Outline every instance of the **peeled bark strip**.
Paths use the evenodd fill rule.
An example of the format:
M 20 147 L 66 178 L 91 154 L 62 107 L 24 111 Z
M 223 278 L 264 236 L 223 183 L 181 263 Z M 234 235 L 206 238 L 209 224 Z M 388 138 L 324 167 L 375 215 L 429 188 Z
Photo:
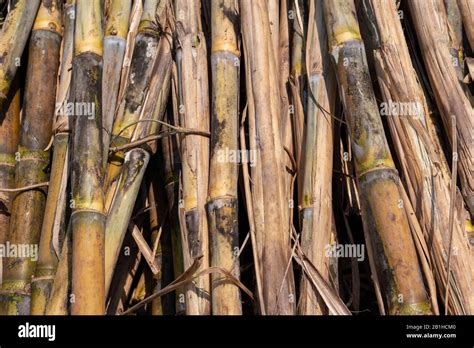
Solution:
M 271 84 L 270 81 L 275 78 L 276 70 L 274 56 L 270 49 L 271 45 L 270 26 L 267 14 L 268 10 L 266 1 L 253 1 L 241 0 L 240 4 L 242 27 L 247 66 L 247 97 L 249 104 L 250 132 L 250 149 L 258 152 L 256 168 L 252 168 L 252 180 L 254 185 L 258 185 L 259 181 L 253 181 L 255 174 L 263 187 L 253 193 L 254 204 L 259 210 L 253 212 L 255 216 L 259 256 L 261 259 L 263 283 L 263 300 L 266 314 L 295 314 L 295 298 L 293 273 L 291 265 L 290 232 L 286 223 L 288 203 L 284 197 L 283 162 L 282 156 L 283 150 L 279 126 L 280 114 L 280 101 L 278 97 L 278 83 Z
M 429 114 L 428 106 L 414 69 L 394 2 L 390 0 L 365 0 L 366 7 L 373 15 L 375 46 L 375 64 L 378 78 L 385 104 L 404 105 L 410 106 L 408 114 L 391 114 L 386 116 L 404 176 L 404 183 L 407 188 L 407 192 L 422 227 L 427 243 L 433 243 L 430 249 L 431 265 L 443 300 L 446 287 L 446 260 L 443 255 L 448 255 L 449 228 L 447 219 L 450 208 L 450 182 L 451 174 Z M 450 305 L 449 314 L 468 314 L 472 312 L 474 291 L 469 262 L 470 251 L 464 237 L 464 222 L 463 215 L 455 215 L 453 245 L 458 254 L 451 261 L 452 278 L 449 303 Z
M 202 31 L 200 20 L 200 2 L 195 0 L 176 0 L 175 5 L 177 35 L 176 60 L 178 74 L 179 114 L 181 126 L 188 128 L 209 131 L 208 67 L 206 41 Z M 203 255 L 202 269 L 209 268 L 209 238 L 205 207 L 208 191 L 209 167 L 209 139 L 195 134 L 182 138 L 181 145 L 183 204 L 188 247 L 192 260 Z M 188 287 L 186 299 L 187 314 L 194 315 L 203 315 L 210 314 L 210 275 L 203 275 Z M 185 268 L 191 266 L 185 263 Z
M 238 45 L 236 16 L 237 12 L 234 0 L 213 0 L 211 4 L 212 34 L 212 45 L 211 62 L 213 95 L 212 99 L 211 154 L 209 188 L 209 200 L 207 204 L 207 210 L 209 225 L 210 242 L 211 266 L 220 267 L 229 271 L 237 277 L 240 275 L 239 260 L 236 253 L 239 249 L 238 226 L 238 209 L 237 190 L 238 168 L 235 155 L 229 159 L 226 153 L 237 153 L 238 149 L 239 78 L 240 53 Z M 240 290 L 223 276 L 215 273 L 212 277 L 212 313 L 219 315 L 238 315 L 242 313 L 241 305 Z
M 101 99 L 103 36 L 101 18 L 101 4 L 99 0 L 77 0 L 76 11 L 76 20 L 72 86 L 74 105 L 87 105 L 89 110 L 93 109 L 94 115 L 75 115 L 73 134 L 72 163 L 72 184 L 73 210 L 71 215 L 72 237 L 72 285 L 71 314 L 75 315 L 90 314 L 101 315 L 105 313 L 104 233 L 104 199 L 103 176 L 102 117 Z
M 322 0 L 316 0 L 310 4 L 310 14 L 308 34 L 308 77 L 309 81 L 307 103 L 307 117 L 305 127 L 305 141 L 301 164 L 302 170 L 302 199 L 300 203 L 301 227 L 301 244 L 303 251 L 325 280 L 330 284 L 329 273 L 330 260 L 325 253 L 326 247 L 331 244 L 331 226 L 333 218 L 332 201 L 333 119 L 332 115 L 335 108 L 336 80 L 330 65 L 330 57 L 326 47 L 327 37 L 322 10 Z M 318 295 L 306 277 L 303 277 L 301 282 L 300 299 L 298 310 L 300 314 L 325 314 L 327 311 Z
M 324 12 L 328 29 L 329 47 L 335 63 L 341 94 L 345 109 L 356 165 L 356 172 L 361 198 L 361 204 L 364 227 L 369 233 L 370 239 L 365 242 L 372 244 L 376 260 L 376 273 L 382 285 L 382 290 L 389 314 L 427 314 L 431 312 L 405 210 L 399 207 L 401 196 L 399 189 L 399 176 L 392 159 L 376 104 L 365 55 L 365 48 L 361 38 L 353 1 L 341 0 L 325 0 Z
M 474 216 L 474 150 L 472 134 L 474 127 L 474 110 L 457 79 L 456 70 L 446 46 L 439 39 L 446 35 L 448 28 L 445 13 L 442 9 L 443 5 L 442 0 L 414 0 L 408 2 L 414 25 L 418 38 L 429 79 L 434 92 L 436 102 L 441 114 L 446 132 L 451 142 L 452 126 L 452 114 L 456 117 L 456 126 L 458 142 L 459 174 L 463 197 L 472 216 Z M 432 13 L 434 17 L 426 16 L 426 13 Z
M 127 36 L 132 4 L 132 0 L 113 0 L 111 4 L 110 12 L 107 19 L 104 38 L 103 73 L 102 89 L 103 93 L 103 126 L 105 131 L 103 135 L 104 139 L 104 151 L 107 153 L 115 114 L 123 61 L 125 54 Z
M 40 0 L 18 0 L 9 12 L 0 32 L 0 111 L 7 98 L 10 86 L 14 78 L 33 25 L 40 4 Z
M 22 187 L 48 181 L 48 175 L 46 169 L 49 163 L 49 152 L 44 150 L 50 141 L 52 133 L 52 123 L 55 107 L 56 82 L 59 63 L 59 54 L 61 42 L 61 19 L 57 1 L 42 3 L 34 24 L 30 42 L 29 53 L 30 60 L 28 66 L 20 134 L 18 153 L 19 158 L 15 168 L 15 179 L 16 187 Z M 31 249 L 36 248 L 39 241 L 46 199 L 46 188 L 21 192 L 15 195 L 12 206 L 12 212 L 8 240 L 10 244 L 27 246 Z M 19 255 L 7 259 L 5 263 L 5 273 L 2 287 L 4 310 L 4 314 L 30 314 L 30 291 L 31 281 L 36 265 L 36 259 Z

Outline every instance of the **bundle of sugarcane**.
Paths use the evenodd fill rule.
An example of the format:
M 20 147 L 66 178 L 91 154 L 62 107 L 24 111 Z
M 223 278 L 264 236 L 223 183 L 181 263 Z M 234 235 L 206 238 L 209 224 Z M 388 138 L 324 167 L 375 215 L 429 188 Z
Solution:
M 472 54 L 472 0 L 413 0 L 399 4 L 394 0 L 210 0 L 27 0 L 0 2 L 0 199 L 1 312 L 8 314 L 43 314 L 260 315 L 347 315 L 368 312 L 383 314 L 473 314 L 473 307 L 472 142 L 473 119 L 471 61 L 463 56 Z M 25 250 L 25 246 L 37 251 L 37 260 L 10 250 Z M 29 38 L 30 51 L 22 53 Z
M 13 245 L 28 245 L 32 248 L 36 248 L 39 241 L 46 199 L 46 189 L 40 186 L 48 180 L 47 168 L 49 163 L 49 152 L 45 151 L 51 138 L 52 124 L 55 107 L 56 81 L 58 71 L 61 40 L 61 22 L 60 11 L 57 1 L 42 2 L 34 23 L 30 40 L 29 55 L 37 58 L 29 61 L 26 80 L 17 161 L 15 168 L 15 187 L 23 189 L 13 198 L 8 241 Z M 30 290 L 31 278 L 34 272 L 36 261 L 33 257 L 29 259 L 22 255 L 15 257 L 7 258 L 5 263 L 6 267 L 2 286 L 4 313 L 9 314 L 30 314 Z

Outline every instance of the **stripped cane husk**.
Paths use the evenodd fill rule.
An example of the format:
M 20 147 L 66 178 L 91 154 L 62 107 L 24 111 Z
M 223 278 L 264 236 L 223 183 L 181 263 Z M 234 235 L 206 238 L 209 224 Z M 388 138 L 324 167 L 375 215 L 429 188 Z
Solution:
M 209 200 L 207 204 L 207 213 L 209 226 L 211 266 L 226 269 L 238 278 L 240 274 L 238 254 L 239 249 L 237 184 L 238 174 L 238 165 L 236 161 L 228 157 L 225 153 L 237 153 L 238 149 L 239 80 L 240 53 L 238 48 L 237 25 L 236 21 L 237 11 L 234 0 L 213 0 L 211 4 L 212 38 L 212 46 L 211 61 L 213 94 L 212 98 L 211 139 L 211 153 L 209 191 Z M 213 274 L 212 279 L 212 313 L 219 315 L 238 315 L 242 313 L 240 291 L 238 287 L 219 274 Z
M 125 52 L 132 2 L 131 0 L 113 0 L 111 6 L 106 23 L 104 41 L 103 70 L 102 92 L 103 94 L 103 126 L 105 131 L 103 135 L 104 141 L 104 152 L 107 153 L 116 109 L 117 97 L 118 97 L 122 67 Z
M 93 115 L 75 115 L 73 134 L 72 163 L 72 185 L 73 207 L 71 216 L 72 236 L 72 289 L 71 314 L 75 315 L 88 314 L 105 314 L 104 231 L 105 218 L 104 214 L 103 163 L 101 100 L 103 37 L 101 11 L 101 2 L 97 0 L 77 0 L 72 85 L 72 99 L 75 105 L 86 105 L 94 111 Z
M 58 92 L 56 98 L 56 118 L 53 127 L 54 137 L 50 179 L 38 253 L 38 260 L 35 272 L 35 277 L 32 281 L 31 315 L 41 315 L 45 313 L 53 284 L 61 252 L 60 243 L 64 239 L 66 222 L 66 191 L 69 169 L 67 164 L 69 156 L 68 148 L 69 144 L 69 117 L 66 113 L 70 87 L 74 39 L 75 5 L 75 0 L 68 0 L 63 9 L 63 22 L 64 26 L 61 64 L 59 72 Z M 66 299 L 67 294 L 65 291 L 61 298 Z M 55 293 L 55 297 L 60 296 Z
M 295 308 L 294 277 L 291 265 L 290 230 L 285 218 L 288 213 L 288 202 L 285 196 L 284 184 L 283 147 L 281 142 L 279 85 L 276 79 L 276 66 L 275 57 L 271 51 L 270 26 L 267 13 L 268 9 L 265 1 L 253 1 L 241 0 L 240 5 L 245 56 L 247 64 L 247 77 L 246 84 L 249 109 L 250 141 L 250 151 L 256 151 L 256 164 L 252 169 L 251 178 L 254 185 L 252 197 L 253 201 L 259 261 L 264 271 L 262 275 L 263 300 L 266 314 L 294 314 Z M 260 188 L 255 187 L 261 184 Z
M 176 60 L 178 75 L 179 114 L 181 126 L 208 132 L 209 126 L 208 67 L 206 41 L 200 24 L 200 1 L 194 0 L 175 0 L 175 12 L 177 16 L 177 35 Z M 209 166 L 209 139 L 195 135 L 189 135 L 182 138 L 181 145 L 183 204 L 185 219 L 187 246 L 191 257 L 183 260 L 192 260 L 203 255 L 202 267 L 206 269 L 209 265 L 209 240 L 205 206 L 208 190 Z M 187 314 L 194 315 L 203 315 L 210 314 L 210 275 L 203 275 L 188 287 L 186 299 Z M 186 269 L 191 264 L 185 264 Z
M 33 27 L 29 50 L 29 57 L 36 57 L 29 60 L 21 125 L 18 153 L 19 158 L 15 170 L 15 179 L 16 187 L 23 187 L 48 181 L 48 175 L 46 169 L 49 163 L 49 152 L 44 150 L 47 146 L 51 138 L 52 124 L 55 107 L 56 86 L 61 40 L 61 19 L 57 1 L 52 1 L 41 5 Z M 12 212 L 8 239 L 11 244 L 22 245 L 28 245 L 36 248 L 39 241 L 44 212 L 47 190 L 43 189 L 25 191 L 15 195 L 12 206 Z M 2 291 L 4 296 L 3 301 L 3 314 L 30 314 L 30 286 L 37 259 L 22 256 L 7 258 Z
M 9 12 L 0 32 L 0 109 L 7 98 L 11 83 L 20 64 L 21 57 L 25 48 L 31 30 L 40 4 L 40 0 L 18 0 Z
M 408 2 L 414 25 L 417 34 L 430 83 L 433 89 L 436 102 L 441 114 L 446 133 L 452 143 L 452 115 L 456 116 L 457 136 L 459 145 L 458 156 L 460 182 L 464 199 L 472 216 L 474 216 L 474 150 L 472 132 L 474 128 L 474 110 L 468 98 L 464 93 L 456 75 L 456 70 L 449 51 L 441 38 L 445 37 L 450 29 L 447 23 L 447 19 L 443 10 L 444 5 L 441 0 L 414 0 Z M 432 12 L 435 18 L 425 15 Z
M 327 37 L 322 10 L 322 0 L 317 0 L 310 3 L 310 11 L 307 56 L 309 86 L 307 101 L 307 116 L 305 128 L 305 143 L 302 158 L 302 199 L 300 203 L 301 227 L 301 244 L 303 251 L 323 277 L 329 284 L 329 260 L 325 252 L 331 241 L 331 226 L 333 217 L 332 204 L 332 170 L 333 148 L 333 116 L 335 107 L 336 81 L 330 65 L 330 56 L 326 48 Z M 317 294 L 306 277 L 303 276 L 300 290 L 301 294 L 298 308 L 299 314 L 325 314 L 326 310 Z
M 328 34 L 329 48 L 334 60 L 342 98 L 346 112 L 349 131 L 356 164 L 356 172 L 361 199 L 362 215 L 364 219 L 364 228 L 370 236 L 366 242 L 372 245 L 374 252 L 376 267 L 374 274 L 380 281 L 388 314 L 429 314 L 431 311 L 410 230 L 406 212 L 400 204 L 401 197 L 398 173 L 393 162 L 378 112 L 365 55 L 365 48 L 361 38 L 353 1 L 339 0 L 332 1 L 324 0 L 324 10 Z
M 427 243 L 431 243 L 430 253 L 431 259 L 430 268 L 432 268 L 441 294 L 446 292 L 446 259 L 442 256 L 448 254 L 449 228 L 447 219 L 450 209 L 450 182 L 451 174 L 429 114 L 428 106 L 414 70 L 394 1 L 388 0 L 369 0 L 364 2 L 374 24 L 372 28 L 376 30 L 373 34 L 375 48 L 374 52 L 376 71 L 385 104 L 412 105 L 410 114 L 388 114 L 387 119 L 404 175 L 407 192 L 421 225 Z M 470 252 L 468 244 L 464 237 L 464 211 L 455 215 L 453 247 L 457 252 L 451 261 L 451 287 L 449 303 L 449 314 L 472 314 L 474 293 L 471 267 L 469 263 Z M 436 300 L 436 294 L 431 294 L 432 300 Z M 429 273 L 426 278 L 430 278 Z

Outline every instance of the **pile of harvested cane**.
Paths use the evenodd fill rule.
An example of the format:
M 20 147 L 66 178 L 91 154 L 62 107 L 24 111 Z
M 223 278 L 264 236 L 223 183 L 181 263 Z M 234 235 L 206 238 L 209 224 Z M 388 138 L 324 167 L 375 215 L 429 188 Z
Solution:
M 474 314 L 474 81 L 474 0 L 0 0 L 0 314 L 18 315 L 71 314 L 231 315 L 384 314 Z

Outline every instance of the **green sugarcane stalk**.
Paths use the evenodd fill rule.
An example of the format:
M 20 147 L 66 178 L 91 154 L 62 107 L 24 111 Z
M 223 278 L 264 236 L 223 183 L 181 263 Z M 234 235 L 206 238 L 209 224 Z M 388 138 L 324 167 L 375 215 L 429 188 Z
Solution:
M 387 308 L 389 314 L 430 314 L 431 312 L 406 213 L 402 206 L 398 172 L 395 167 L 379 115 L 366 60 L 364 44 L 361 37 L 353 1 L 341 0 L 330 1 L 324 0 L 324 10 L 328 34 L 329 47 L 337 73 L 338 81 L 347 117 L 347 121 L 355 160 L 358 185 L 360 193 L 364 227 L 371 238 L 367 242 L 373 244 L 376 266 L 376 275 L 379 279 Z
M 211 266 L 220 267 L 227 270 L 238 278 L 240 274 L 238 254 L 239 248 L 238 223 L 238 203 L 237 194 L 238 166 L 237 162 L 225 157 L 226 153 L 238 151 L 239 78 L 240 57 L 236 18 L 238 11 L 233 0 L 213 0 L 211 4 L 212 42 L 211 62 L 213 94 L 212 99 L 211 130 L 211 154 L 209 188 L 209 198 L 206 206 L 209 226 Z M 211 278 L 212 300 L 212 313 L 219 315 L 240 315 L 242 311 L 240 289 L 220 274 L 213 274 Z M 229 13 L 235 14 L 233 18 Z
M 43 1 L 41 5 L 34 23 L 29 48 L 29 57 L 36 57 L 29 61 L 28 67 L 18 152 L 19 157 L 15 169 L 15 179 L 16 187 L 23 187 L 48 181 L 48 175 L 46 169 L 49 163 L 49 151 L 44 151 L 51 138 L 52 123 L 55 107 L 56 79 L 58 70 L 61 40 L 61 20 L 57 1 L 47 3 Z M 46 199 L 46 189 L 40 189 L 24 191 L 15 195 L 12 206 L 12 212 L 8 239 L 11 244 L 18 245 L 27 245 L 31 248 L 36 247 L 39 241 Z M 3 295 L 3 314 L 30 314 L 30 284 L 36 265 L 36 258 L 19 255 L 7 259 L 2 289 Z
M 73 131 L 72 166 L 72 196 L 74 206 L 72 210 L 71 220 L 72 232 L 72 290 L 71 315 L 92 314 L 101 315 L 105 313 L 104 230 L 105 217 L 103 179 L 104 175 L 103 162 L 101 102 L 103 38 L 101 7 L 101 0 L 77 0 L 72 85 L 72 98 L 75 106 L 85 105 L 93 109 L 93 115 L 75 115 Z

